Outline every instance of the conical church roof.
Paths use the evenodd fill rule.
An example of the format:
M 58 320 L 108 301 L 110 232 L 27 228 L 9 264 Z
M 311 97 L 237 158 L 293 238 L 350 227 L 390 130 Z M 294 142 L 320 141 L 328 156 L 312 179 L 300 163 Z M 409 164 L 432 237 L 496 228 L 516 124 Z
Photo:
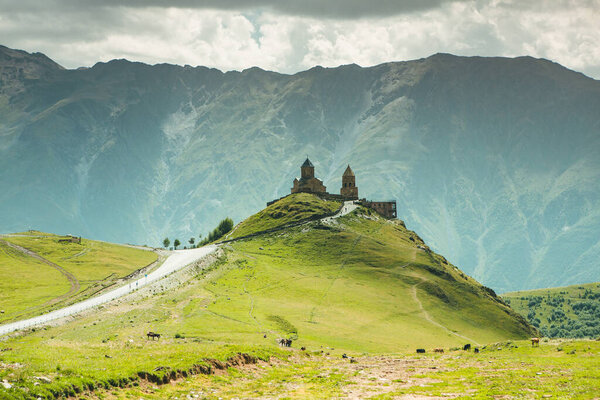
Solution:
M 308 158 L 307 156 L 307 158 L 303 164 L 302 163 L 302 167 L 314 167 L 313 165 Z
M 352 170 L 349 165 L 348 165 L 343 175 L 344 176 L 355 176 Z

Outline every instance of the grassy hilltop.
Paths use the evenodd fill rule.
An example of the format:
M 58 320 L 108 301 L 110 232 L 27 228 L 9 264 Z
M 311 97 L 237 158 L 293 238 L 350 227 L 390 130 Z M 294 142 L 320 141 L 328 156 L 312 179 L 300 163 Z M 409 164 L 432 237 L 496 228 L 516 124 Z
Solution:
M 29 391 L 27 395 L 52 398 L 93 388 L 136 385 L 147 380 L 164 382 L 220 364 L 206 359 L 235 360 L 239 351 L 266 360 L 273 356 L 283 358 L 290 354 L 277 346 L 276 339 L 280 337 L 294 338 L 294 348 L 306 347 L 312 355 L 321 355 L 320 350 L 338 356 L 343 352 L 353 355 L 413 353 L 415 348 L 456 347 L 468 342 L 477 345 L 509 339 L 523 339 L 534 333 L 533 329 L 488 289 L 482 286 L 428 248 L 415 233 L 407 229 L 401 221 L 390 221 L 365 208 L 359 209 L 328 224 L 318 221 L 224 245 L 218 260 L 207 267 L 191 269 L 171 278 L 184 284 L 174 285 L 163 282 L 60 326 L 38 329 L 5 341 L 1 346 L 0 362 L 8 368 L 0 368 L 0 379 L 16 380 Z M 239 226 L 255 233 L 268 224 L 255 215 Z M 295 221 L 294 213 L 306 213 L 302 206 L 290 206 L 286 220 Z M 162 333 L 160 341 L 148 341 L 144 336 L 149 330 Z M 316 200 L 300 195 L 288 197 L 288 201 L 300 200 L 312 204 Z M 35 385 L 35 376 L 47 376 L 52 383 Z M 274 204 L 264 211 L 268 214 L 282 205 Z
M 35 316 L 58 307 L 62 307 L 90 296 L 105 288 L 114 284 L 121 278 L 157 260 L 157 255 L 153 252 L 120 245 L 84 239 L 80 243 L 58 242 L 66 237 L 36 231 L 27 231 L 19 234 L 0 236 L 0 311 L 0 323 Z M 47 261 L 40 260 L 36 255 Z
M 600 338 L 600 282 L 563 287 L 513 292 L 502 295 L 506 302 L 541 331 L 544 336 L 568 338 Z

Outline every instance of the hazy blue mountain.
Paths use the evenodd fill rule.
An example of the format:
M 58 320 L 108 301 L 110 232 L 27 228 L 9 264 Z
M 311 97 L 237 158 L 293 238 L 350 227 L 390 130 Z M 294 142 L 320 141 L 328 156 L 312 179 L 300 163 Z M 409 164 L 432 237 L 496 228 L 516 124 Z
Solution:
M 186 239 L 212 229 L 219 219 L 229 215 L 237 221 L 264 207 L 268 200 L 287 194 L 307 154 L 330 192 L 338 192 L 345 167 L 349 162 L 356 174 L 360 197 L 375 199 L 397 198 L 399 216 L 436 250 L 483 283 L 502 291 L 600 280 L 600 82 L 546 60 L 527 57 L 503 58 L 458 57 L 440 53 L 425 59 L 384 64 L 369 68 L 350 65 L 333 68 L 316 67 L 291 76 L 255 69 L 224 73 L 215 69 L 143 64 L 122 60 L 100 63 L 89 69 L 65 70 L 45 56 L 0 48 L 0 233 L 29 229 L 78 234 L 99 239 L 159 245 L 163 237 Z

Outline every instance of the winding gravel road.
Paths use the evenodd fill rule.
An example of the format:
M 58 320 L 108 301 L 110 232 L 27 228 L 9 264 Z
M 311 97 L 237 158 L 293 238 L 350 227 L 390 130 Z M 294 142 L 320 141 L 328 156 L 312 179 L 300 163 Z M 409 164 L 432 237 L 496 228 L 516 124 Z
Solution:
M 165 261 L 161 266 L 144 277 L 98 296 L 83 301 L 61 309 L 56 310 L 40 316 L 4 325 L 0 325 L 0 335 L 4 335 L 19 330 L 39 325 L 68 316 L 73 315 L 111 301 L 134 291 L 142 287 L 159 280 L 166 276 L 195 262 L 216 251 L 217 246 L 213 245 L 209 245 L 198 249 L 178 250 L 174 251 Z

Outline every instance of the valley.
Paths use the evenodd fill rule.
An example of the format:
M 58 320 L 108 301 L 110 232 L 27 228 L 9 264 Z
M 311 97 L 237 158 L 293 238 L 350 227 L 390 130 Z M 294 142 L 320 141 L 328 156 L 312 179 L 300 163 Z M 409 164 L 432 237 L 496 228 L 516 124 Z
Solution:
M 3 338 L 0 344 L 0 380 L 11 386 L 7 393 L 15 398 L 59 398 L 66 395 L 87 398 L 173 398 L 197 384 L 231 398 L 238 396 L 218 384 L 232 378 L 252 391 L 253 384 L 273 382 L 274 390 L 295 393 L 285 382 L 289 379 L 310 391 L 323 391 L 323 396 L 337 394 L 354 373 L 337 365 L 344 353 L 364 364 L 375 362 L 375 371 L 398 362 L 404 370 L 416 348 L 424 348 L 430 354 L 434 348 L 457 349 L 468 343 L 485 354 L 493 343 L 524 340 L 537 332 L 489 289 L 481 285 L 432 250 L 401 221 L 385 219 L 372 210 L 359 206 L 344 216 L 311 221 L 221 244 L 217 253 L 116 300 L 49 326 L 35 327 Z M 320 200 L 311 194 L 290 195 L 282 205 L 274 204 L 239 225 L 252 232 L 276 225 L 279 218 L 284 225 L 308 214 Z M 410 394 L 416 388 L 404 389 L 395 384 L 384 391 Z M 292 349 L 278 346 L 279 337 L 292 339 Z M 261 374 L 259 378 L 245 379 L 248 368 Z M 410 367 L 395 379 L 407 379 L 412 375 Z M 158 341 L 146 337 L 147 331 L 160 333 Z M 203 392 L 203 398 L 219 398 L 211 392 Z M 335 210 L 341 207 L 334 202 L 325 208 Z M 454 362 L 443 355 L 444 364 Z M 325 373 L 327 379 L 315 378 Z
M 600 82 L 547 60 L 528 57 L 461 57 L 445 54 L 363 68 L 353 64 L 332 68 L 315 67 L 289 76 L 256 68 L 225 72 L 216 69 L 112 60 L 79 70 L 66 70 L 45 56 L 0 47 L 0 232 L 7 233 L 33 226 L 49 232 L 69 232 L 117 243 L 132 242 L 158 247 L 166 236 L 184 238 L 206 235 L 227 210 L 236 223 L 261 210 L 266 202 L 288 193 L 300 162 L 309 154 L 326 186 L 335 191 L 348 162 L 357 176 L 358 191 L 372 198 L 397 200 L 399 216 L 435 250 L 479 281 L 499 292 L 599 281 L 600 181 L 598 119 Z

